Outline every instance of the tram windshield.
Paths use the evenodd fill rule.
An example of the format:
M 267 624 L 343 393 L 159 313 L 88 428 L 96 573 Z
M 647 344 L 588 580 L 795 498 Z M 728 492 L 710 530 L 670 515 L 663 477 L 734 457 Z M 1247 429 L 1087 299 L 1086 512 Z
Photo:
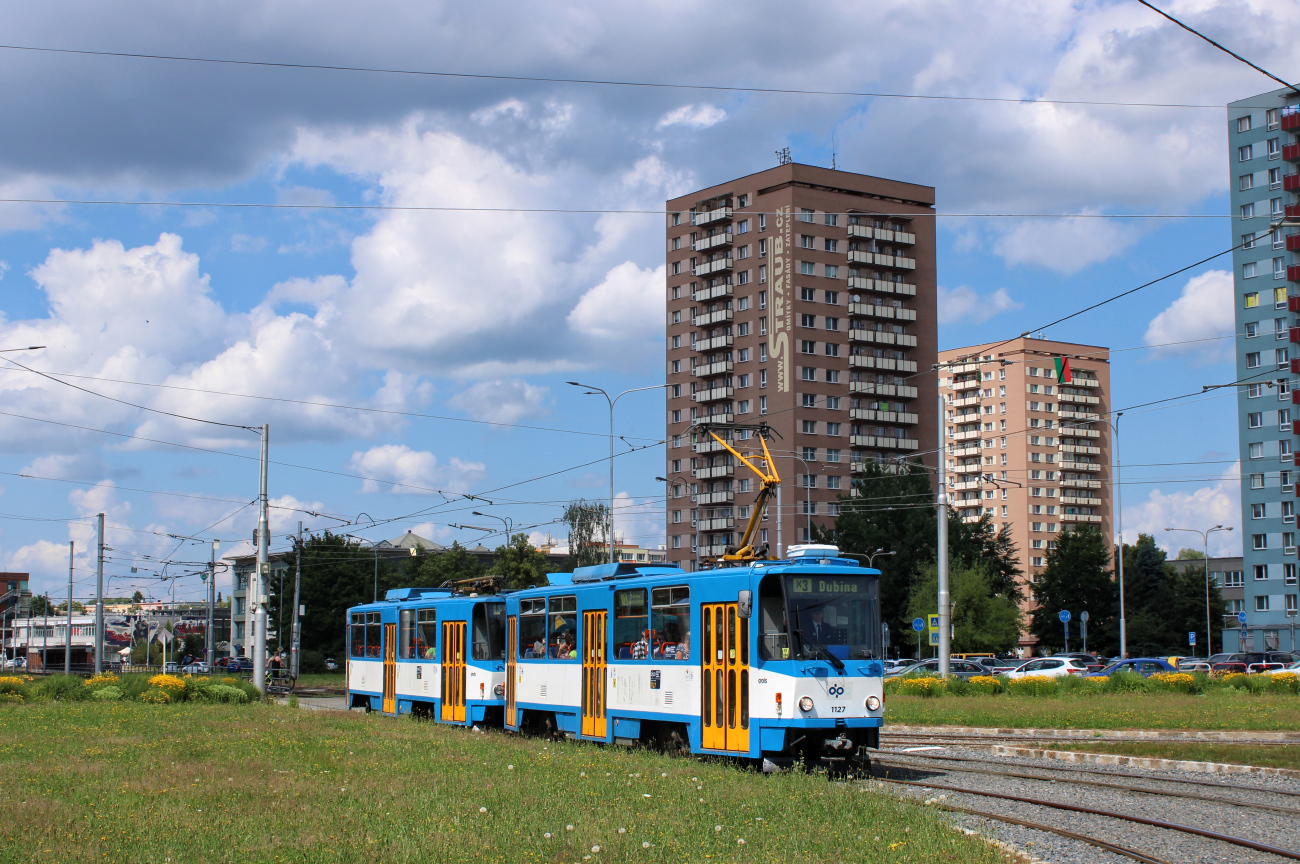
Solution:
M 472 646 L 474 660 L 505 660 L 505 603 L 495 602 L 475 603 L 473 614 L 473 641 Z
M 857 574 L 804 576 L 795 574 L 773 575 L 765 578 L 760 587 L 759 614 L 761 653 L 765 659 L 823 659 L 840 668 L 845 660 L 873 659 L 882 656 L 878 582 L 877 577 Z

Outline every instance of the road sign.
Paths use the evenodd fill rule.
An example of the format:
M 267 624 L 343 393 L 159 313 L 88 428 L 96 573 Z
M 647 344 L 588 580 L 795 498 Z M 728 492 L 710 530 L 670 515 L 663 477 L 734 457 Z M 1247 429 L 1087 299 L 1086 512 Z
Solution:
M 926 623 L 923 618 L 917 617 L 912 621 L 912 627 L 915 631 L 919 632 L 925 629 Z
M 934 646 L 939 645 L 939 633 L 937 630 L 929 632 L 929 645 Z
M 933 613 L 929 615 L 929 622 L 928 629 L 932 631 L 939 631 L 939 613 Z
M 1085 611 L 1081 612 L 1080 616 L 1080 620 L 1086 624 L 1090 619 L 1089 611 Z
M 1071 619 L 1071 613 L 1067 610 L 1063 610 L 1058 613 L 1059 620 L 1064 623 L 1068 623 Z
M 1239 635 L 1240 639 L 1244 642 L 1248 639 L 1248 630 L 1245 626 L 1240 629 Z
M 1195 646 L 1197 633 L 1193 631 L 1188 633 L 1188 644 L 1191 646 Z
M 1237 613 L 1237 618 L 1238 622 L 1244 625 L 1247 621 L 1247 616 L 1244 611 Z

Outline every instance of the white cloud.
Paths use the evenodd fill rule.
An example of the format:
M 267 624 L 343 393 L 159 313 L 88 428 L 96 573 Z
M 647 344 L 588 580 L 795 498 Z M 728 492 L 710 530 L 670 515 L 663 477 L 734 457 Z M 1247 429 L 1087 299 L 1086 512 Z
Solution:
M 372 479 L 363 480 L 362 493 L 388 491 L 399 494 L 432 494 L 435 490 L 449 492 L 464 492 L 487 476 L 485 465 L 480 462 L 467 462 L 453 456 L 445 466 L 440 465 L 436 456 L 428 451 L 416 451 L 405 445 L 389 445 L 375 446 L 366 451 L 354 453 L 350 465 L 351 470 Z
M 938 323 L 946 324 L 959 322 L 980 323 L 1002 313 L 1022 308 L 1023 304 L 1013 300 L 1005 288 L 1000 288 L 991 293 L 982 295 L 969 286 L 960 286 L 951 290 L 940 286 L 937 290 Z
M 1240 463 L 1223 473 L 1222 478 L 1208 485 L 1185 491 L 1181 490 L 1170 493 L 1158 488 L 1152 489 L 1144 500 L 1125 504 L 1123 514 L 1125 542 L 1133 543 L 1139 533 L 1151 534 L 1162 548 L 1174 554 L 1182 547 L 1199 547 L 1199 537 L 1183 532 L 1165 532 L 1165 527 L 1189 527 L 1202 528 L 1219 524 L 1235 529 L 1230 532 L 1216 532 L 1210 536 L 1210 552 L 1212 556 L 1238 556 L 1242 554 L 1240 486 Z
M 532 385 L 521 379 L 497 379 L 478 383 L 449 399 L 447 403 L 477 419 L 500 423 L 514 423 L 524 418 L 544 414 L 546 410 L 549 388 Z
M 689 104 L 677 108 L 663 115 L 656 124 L 657 130 L 677 125 L 682 125 L 700 129 L 711 127 L 725 120 L 728 116 L 726 110 L 710 104 Z
M 241 233 L 237 233 L 231 236 L 231 250 L 235 252 L 260 252 L 268 245 L 269 241 L 265 237 L 259 236 L 256 237 Z
M 103 463 L 96 453 L 76 453 L 74 454 L 51 454 L 35 458 L 29 465 L 22 468 L 19 473 L 42 477 L 69 480 L 83 480 L 103 471 Z
M 586 292 L 567 317 L 568 323 L 576 331 L 598 339 L 612 339 L 625 340 L 633 334 L 658 336 L 664 308 L 666 277 L 664 264 L 654 268 L 640 268 L 630 260 L 610 269 L 603 281 Z
M 662 503 L 649 499 L 639 502 L 626 492 L 618 492 L 614 499 L 614 528 L 616 540 L 622 542 L 635 543 L 643 547 L 654 548 L 665 543 L 666 527 L 664 507 Z
M 1178 344 L 1156 349 L 1157 354 L 1195 353 L 1208 362 L 1230 357 L 1233 348 L 1231 340 L 1216 337 L 1231 337 L 1234 331 L 1234 286 L 1232 273 L 1221 270 L 1212 270 L 1188 279 L 1179 297 L 1153 319 L 1148 326 L 1144 339 L 1147 344 L 1160 345 L 1179 342 L 1191 344 Z
M 1004 232 L 994 243 L 994 250 L 1011 265 L 1027 264 L 1046 268 L 1065 275 L 1072 274 L 1092 264 L 1098 263 L 1118 255 L 1138 240 L 1139 230 L 1131 224 L 1107 218 L 1081 218 L 1026 220 Z

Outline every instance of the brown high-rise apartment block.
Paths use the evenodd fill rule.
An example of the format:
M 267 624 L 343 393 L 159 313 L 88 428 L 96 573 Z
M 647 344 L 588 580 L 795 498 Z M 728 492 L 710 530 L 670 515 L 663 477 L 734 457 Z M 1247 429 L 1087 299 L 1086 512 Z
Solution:
M 809 537 L 809 523 L 829 527 L 852 490 L 852 475 L 870 460 L 889 462 L 918 455 L 933 466 L 937 435 L 935 228 L 933 188 L 798 164 L 787 164 L 667 201 L 667 526 L 669 562 L 691 569 L 739 541 L 760 486 L 751 471 L 693 425 L 700 423 L 768 424 L 776 434 L 769 443 L 781 480 L 780 506 L 770 505 L 754 542 L 776 554 Z M 730 438 L 742 455 L 762 450 L 743 429 Z
M 945 457 L 950 504 L 968 523 L 989 515 L 996 530 L 1007 526 L 1020 554 L 1020 568 L 1027 583 L 1043 569 L 1048 550 L 1054 547 L 1060 532 L 1083 524 L 1097 528 L 1108 541 L 1112 538 L 1111 452 L 1109 353 L 1106 348 L 1031 338 L 1018 338 L 1008 342 L 941 351 L 940 391 L 945 401 Z M 1056 379 L 1055 359 L 1068 358 L 1073 381 L 1064 385 Z

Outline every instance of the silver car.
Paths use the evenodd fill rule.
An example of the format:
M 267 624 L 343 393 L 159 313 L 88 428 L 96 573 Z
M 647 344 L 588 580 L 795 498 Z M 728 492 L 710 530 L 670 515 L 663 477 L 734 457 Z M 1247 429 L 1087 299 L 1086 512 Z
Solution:
M 892 670 L 885 673 L 884 678 L 892 678 L 910 674 L 938 676 L 939 672 L 939 658 L 930 659 Z M 953 659 L 950 663 L 950 674 L 964 679 L 989 674 L 988 670 L 983 666 L 972 661 Z

